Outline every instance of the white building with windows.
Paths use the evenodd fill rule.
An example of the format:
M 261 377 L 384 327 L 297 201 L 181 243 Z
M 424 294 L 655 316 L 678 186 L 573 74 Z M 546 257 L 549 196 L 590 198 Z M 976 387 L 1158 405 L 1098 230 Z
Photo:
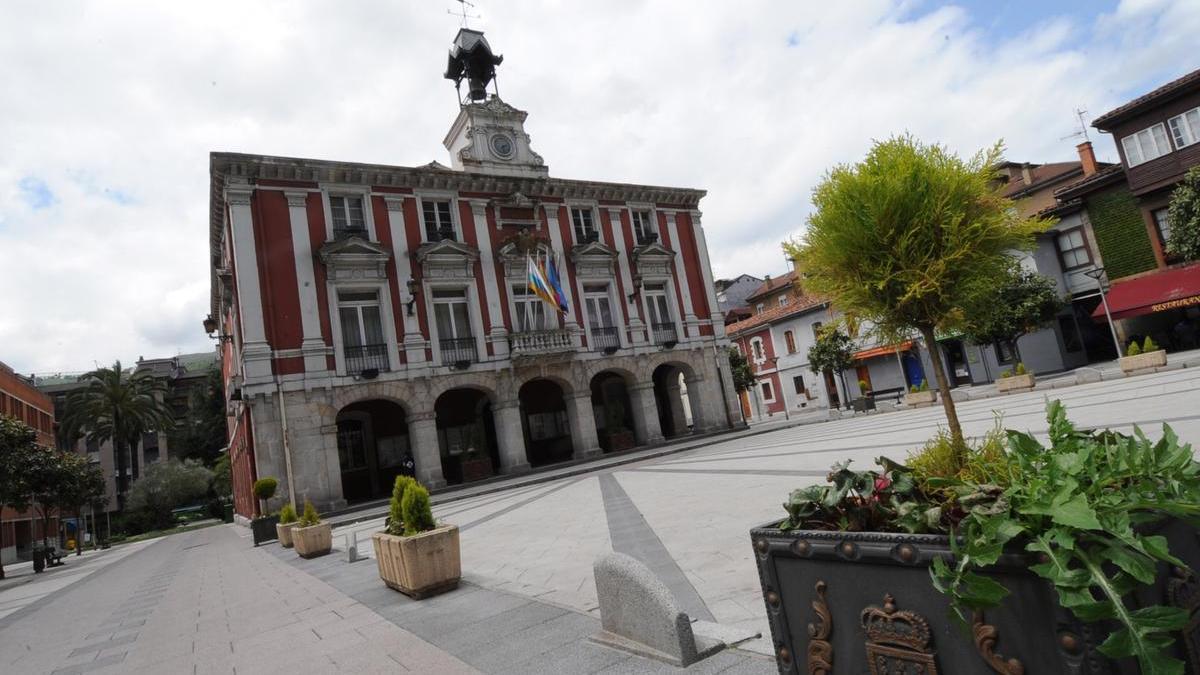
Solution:
M 445 142 L 451 163 L 410 167 L 227 153 L 211 155 L 212 316 L 205 324 L 223 340 L 238 513 L 249 518 L 259 507 L 248 491 L 256 477 L 276 476 L 284 493 L 326 509 L 389 495 L 394 476 L 412 466 L 418 479 L 433 488 L 661 442 L 666 438 L 727 429 L 742 423 L 730 384 L 724 327 L 715 294 L 699 206 L 704 190 L 554 178 L 523 128 L 526 114 L 485 91 L 497 60 L 480 32 L 463 29 L 456 39 L 446 77 L 471 84 Z M 528 291 L 529 260 L 556 263 L 567 310 L 561 313 Z

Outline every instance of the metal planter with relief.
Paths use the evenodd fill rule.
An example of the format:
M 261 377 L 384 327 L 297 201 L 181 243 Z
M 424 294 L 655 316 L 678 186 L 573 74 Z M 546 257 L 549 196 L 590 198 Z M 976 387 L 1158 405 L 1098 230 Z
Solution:
M 948 599 L 931 586 L 929 567 L 934 557 L 952 558 L 947 536 L 870 532 L 782 531 L 772 524 L 750 530 L 779 671 L 810 675 L 920 673 L 924 675 L 967 675 L 997 673 L 1008 675 L 1132 675 L 1141 673 L 1134 659 L 1111 661 L 1096 651 L 1110 628 L 1102 623 L 1083 624 L 1058 605 L 1055 588 L 1027 569 L 1034 559 L 1020 550 L 1002 557 L 990 574 L 1012 592 L 1000 607 L 977 613 L 973 625 L 965 626 L 953 619 Z M 1193 619 L 1175 644 L 1175 656 L 1187 662 L 1191 673 L 1200 673 L 1200 582 L 1192 573 L 1161 564 L 1157 582 L 1134 593 L 1136 607 L 1167 603 L 1189 609 Z M 1200 540 L 1195 529 L 1177 520 L 1162 527 L 1172 552 L 1200 571 Z

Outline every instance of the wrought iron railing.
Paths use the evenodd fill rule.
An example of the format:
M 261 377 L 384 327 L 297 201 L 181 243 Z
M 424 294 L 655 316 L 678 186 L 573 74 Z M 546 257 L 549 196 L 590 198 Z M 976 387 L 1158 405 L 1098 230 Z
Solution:
M 674 323 L 653 323 L 651 327 L 653 342 L 656 344 L 666 344 L 671 343 L 673 344 L 678 342 L 678 334 Z
M 613 352 L 621 347 L 617 327 L 613 326 L 591 327 L 591 339 L 593 350 Z
M 510 335 L 510 354 L 515 357 L 566 352 L 574 349 L 574 345 L 570 331 L 560 329 L 552 329 L 517 333 Z
M 470 336 L 452 338 L 444 338 L 439 341 L 441 359 L 444 364 L 451 364 L 472 363 L 478 360 L 477 346 L 474 337 Z
M 371 344 L 373 345 L 350 346 L 344 347 L 347 372 L 358 373 L 368 370 L 375 370 L 379 372 L 387 372 L 390 368 L 389 357 L 386 344 Z
M 644 232 L 640 233 L 637 233 L 636 237 L 638 246 L 646 246 L 658 242 L 659 237 L 656 232 Z
M 351 237 L 357 237 L 365 240 L 370 239 L 367 230 L 363 227 L 359 227 L 345 226 L 347 227 L 335 228 L 333 231 L 334 239 L 338 241 Z

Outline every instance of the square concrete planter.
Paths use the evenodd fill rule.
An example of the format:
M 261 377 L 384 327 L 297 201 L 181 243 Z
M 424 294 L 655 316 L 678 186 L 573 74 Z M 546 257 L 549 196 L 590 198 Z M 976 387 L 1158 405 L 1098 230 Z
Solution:
M 372 538 L 380 576 L 389 587 L 417 599 L 421 599 L 456 588 L 461 577 L 461 569 L 459 531 L 457 525 L 444 525 L 432 530 L 411 536 L 396 536 L 381 532 L 373 533 Z
M 1122 371 L 1126 374 L 1130 374 L 1151 369 L 1163 367 L 1167 366 L 1167 359 L 1165 350 L 1159 350 L 1131 356 L 1127 356 L 1119 358 L 1119 365 Z
M 287 548 L 292 548 L 293 546 L 292 530 L 296 524 L 294 522 L 285 524 L 281 523 L 276 524 L 277 537 L 282 547 Z
M 937 399 L 937 392 L 934 390 L 929 390 L 925 391 L 911 392 L 905 394 L 904 403 L 910 407 L 925 407 L 933 405 Z
M 279 515 L 271 515 L 252 519 L 250 523 L 254 545 L 257 546 L 262 543 L 276 539 L 278 535 L 276 526 L 279 519 Z
M 1134 659 L 1112 661 L 1097 650 L 1114 626 L 1110 622 L 1082 623 L 1058 605 L 1055 588 L 1027 568 L 1038 560 L 1016 546 L 984 573 L 1012 591 L 999 607 L 977 613 L 973 624 L 965 629 L 952 618 L 947 598 L 932 587 L 929 568 L 934 558 L 953 559 L 947 536 L 872 532 L 782 531 L 773 524 L 750 530 L 778 668 L 781 673 L 871 674 L 918 673 L 945 675 L 1025 675 L 1074 674 L 1133 675 L 1141 673 Z M 1159 563 L 1156 581 L 1133 592 L 1133 606 L 1171 605 L 1187 609 L 1194 616 L 1169 652 L 1189 664 L 1190 672 L 1200 672 L 1200 579 L 1197 574 Z M 1154 528 L 1167 539 L 1170 550 L 1195 570 L 1200 562 L 1200 540 L 1196 529 L 1178 520 Z
M 1002 377 L 997 380 L 997 388 L 1000 393 L 1005 393 L 1017 391 L 1027 391 L 1033 389 L 1035 382 L 1035 378 L 1032 372 L 1020 375 L 1014 375 L 1007 377 Z
M 327 554 L 332 550 L 332 541 L 331 526 L 327 523 L 320 523 L 307 527 L 293 526 L 291 532 L 294 548 L 299 555 L 305 559 Z

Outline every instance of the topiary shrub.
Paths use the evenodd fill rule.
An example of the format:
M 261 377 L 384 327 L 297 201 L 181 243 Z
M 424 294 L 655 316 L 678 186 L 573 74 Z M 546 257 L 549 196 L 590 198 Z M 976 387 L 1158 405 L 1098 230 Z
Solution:
M 924 392 L 929 390 L 929 386 L 927 380 L 923 379 L 920 384 L 919 391 Z
M 1019 376 L 1027 374 L 1026 368 L 1022 362 L 1017 362 L 1015 369 L 1015 375 Z
M 1132 341 L 1128 346 L 1126 352 L 1127 357 L 1137 356 L 1141 353 L 1141 349 L 1139 345 L 1136 341 Z
M 1000 372 L 999 377 L 1002 379 L 1012 377 L 1012 372 L 1006 369 Z
M 301 527 L 309 527 L 317 525 L 321 522 L 319 515 L 312 503 L 306 499 L 302 515 L 299 519 L 298 524 Z
M 262 515 L 266 515 L 267 511 L 266 502 L 275 495 L 278 487 L 278 480 L 273 477 L 264 477 L 255 481 L 252 487 L 253 493 L 260 503 Z
M 284 505 L 280 510 L 279 519 L 279 524 L 288 524 L 296 522 L 297 518 L 297 514 L 293 505 L 289 502 Z
M 1149 335 L 1147 335 L 1142 346 L 1142 352 L 1147 353 L 1160 350 L 1161 349 L 1152 339 Z
M 909 392 L 914 394 L 919 392 L 920 390 L 918 386 L 919 385 L 913 384 L 909 386 Z
M 395 480 L 389 508 L 389 515 L 385 524 L 385 530 L 389 535 L 401 536 L 404 532 L 403 499 L 409 488 L 419 485 L 415 479 L 406 475 L 398 475 Z
M 404 536 L 410 536 L 434 529 L 436 525 L 431 509 L 429 494 L 425 487 L 418 484 L 414 484 L 405 489 L 402 501 L 402 514 L 404 526 Z

